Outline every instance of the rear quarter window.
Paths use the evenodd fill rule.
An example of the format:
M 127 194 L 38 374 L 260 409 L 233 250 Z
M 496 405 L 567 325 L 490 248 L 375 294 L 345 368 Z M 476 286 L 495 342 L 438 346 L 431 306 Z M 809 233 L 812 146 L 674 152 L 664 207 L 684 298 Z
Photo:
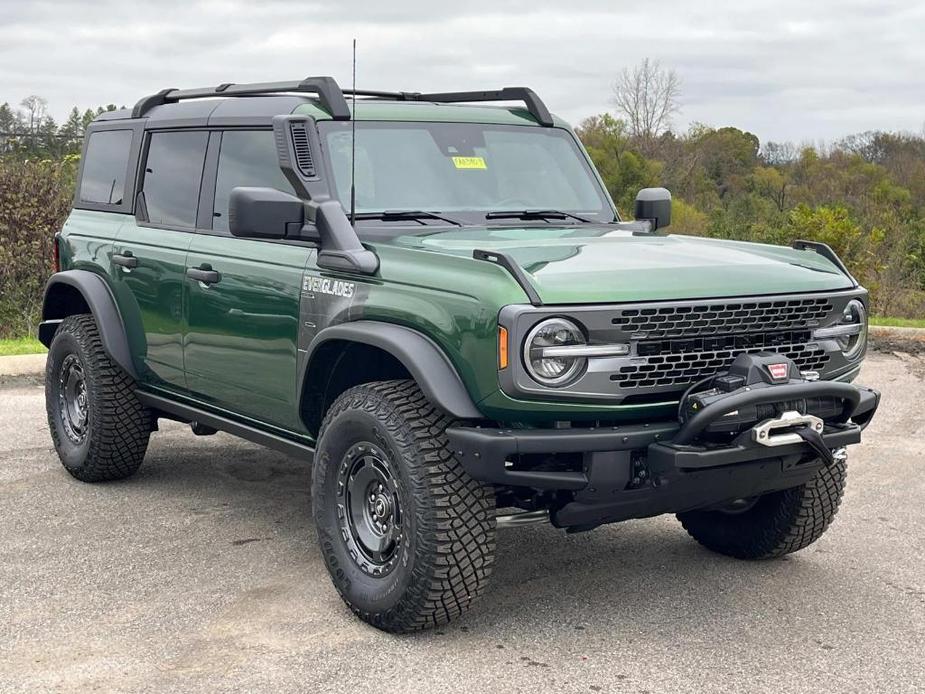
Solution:
M 122 205 L 125 192 L 125 181 L 133 134 L 133 130 L 112 130 L 110 131 L 97 131 L 90 134 L 85 155 L 78 199 L 83 202 L 109 205 Z
M 204 131 L 174 132 L 158 132 L 151 135 L 142 187 L 149 222 L 155 225 L 171 227 L 194 228 L 196 224 L 201 181 L 208 138 L 208 133 Z

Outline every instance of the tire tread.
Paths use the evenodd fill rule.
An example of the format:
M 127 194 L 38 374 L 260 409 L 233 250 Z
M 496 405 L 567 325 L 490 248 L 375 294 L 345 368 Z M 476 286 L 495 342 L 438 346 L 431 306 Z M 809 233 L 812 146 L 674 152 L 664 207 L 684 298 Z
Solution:
M 780 557 L 803 549 L 819 539 L 833 521 L 842 499 L 847 477 L 846 460 L 840 459 L 830 466 L 821 468 L 812 479 L 800 486 L 770 494 L 759 500 L 755 507 L 739 515 L 725 514 L 719 511 L 692 511 L 676 515 L 685 529 L 697 541 L 712 551 L 742 559 L 764 559 Z
M 493 489 L 472 479 L 451 453 L 444 431 L 451 421 L 424 396 L 417 384 L 409 380 L 370 382 L 351 388 L 340 395 L 327 412 L 321 427 L 321 437 L 331 421 L 352 409 L 362 409 L 377 419 L 408 452 L 404 462 L 418 467 L 410 476 L 413 483 L 412 493 L 415 497 L 417 531 L 413 573 L 408 589 L 394 608 L 377 614 L 366 613 L 353 604 L 335 580 L 335 585 L 349 608 L 361 618 L 384 630 L 402 633 L 424 629 L 448 622 L 465 612 L 484 591 L 492 570 L 495 546 L 495 502 Z

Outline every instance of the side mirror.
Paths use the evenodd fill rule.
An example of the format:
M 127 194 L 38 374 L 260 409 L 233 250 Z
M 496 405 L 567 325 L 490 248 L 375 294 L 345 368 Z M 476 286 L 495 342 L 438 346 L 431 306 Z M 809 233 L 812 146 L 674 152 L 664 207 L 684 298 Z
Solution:
M 634 216 L 636 220 L 649 220 L 651 232 L 669 225 L 671 221 L 671 194 L 666 188 L 645 188 L 640 190 L 635 199 Z
M 293 195 L 270 188 L 254 187 L 236 187 L 231 190 L 229 201 L 229 227 L 231 234 L 237 237 L 268 239 L 280 239 L 288 237 L 297 237 L 304 223 L 304 202 Z

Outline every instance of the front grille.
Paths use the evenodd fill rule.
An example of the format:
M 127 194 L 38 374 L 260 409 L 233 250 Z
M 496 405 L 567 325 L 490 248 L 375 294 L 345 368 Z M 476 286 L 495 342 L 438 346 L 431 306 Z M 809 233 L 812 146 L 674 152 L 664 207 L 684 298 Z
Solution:
M 667 306 L 635 307 L 618 310 L 611 322 L 624 332 L 643 339 L 671 337 L 690 337 L 712 335 L 804 329 L 816 327 L 833 311 L 833 304 L 829 298 L 798 298 L 774 300 L 738 302 L 716 302 Z
M 587 368 L 573 382 L 555 390 L 537 384 L 519 361 L 515 368 L 499 373 L 503 392 L 516 397 L 553 397 L 562 401 L 616 403 L 631 405 L 667 402 L 678 398 L 691 384 L 727 369 L 739 353 L 775 352 L 790 358 L 801 371 L 816 371 L 824 379 L 842 374 L 851 367 L 834 339 L 814 339 L 816 329 L 836 324 L 850 300 L 864 295 L 862 290 L 818 294 L 659 301 L 605 305 L 536 307 L 517 305 L 501 310 L 501 323 L 511 327 L 518 345 L 541 319 L 556 316 L 567 316 L 582 326 L 591 345 L 629 344 L 629 354 L 588 359 Z

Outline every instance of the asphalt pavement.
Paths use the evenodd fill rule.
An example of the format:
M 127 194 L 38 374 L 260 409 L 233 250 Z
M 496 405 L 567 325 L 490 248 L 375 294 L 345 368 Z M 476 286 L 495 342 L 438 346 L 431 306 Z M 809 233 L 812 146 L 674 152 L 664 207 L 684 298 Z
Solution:
M 91 486 L 71 479 L 60 466 L 49 442 L 41 386 L 25 377 L 0 382 L 0 692 L 333 692 L 375 694 L 394 692 L 777 692 L 925 692 L 925 359 L 874 353 L 866 363 L 860 381 L 883 390 L 884 402 L 862 445 L 851 451 L 847 494 L 835 523 L 816 545 L 780 561 L 747 563 L 711 554 L 689 539 L 673 517 L 630 522 L 570 536 L 545 525 L 499 531 L 497 567 L 489 591 L 466 617 L 436 631 L 406 636 L 385 635 L 359 622 L 345 609 L 327 577 L 310 522 L 309 465 L 224 435 L 193 437 L 185 426 L 168 422 L 153 436 L 144 465 L 132 480 Z

